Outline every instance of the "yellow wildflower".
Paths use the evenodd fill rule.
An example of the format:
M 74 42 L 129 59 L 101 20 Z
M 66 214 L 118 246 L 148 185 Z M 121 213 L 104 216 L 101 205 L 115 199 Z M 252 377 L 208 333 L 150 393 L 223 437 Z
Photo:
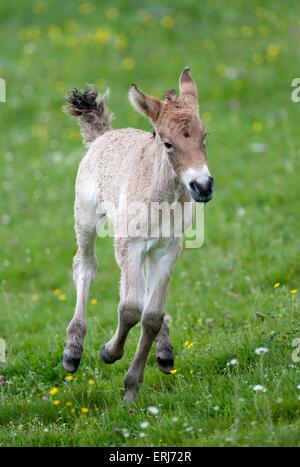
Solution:
M 100 27 L 95 31 L 94 38 L 96 42 L 101 43 L 107 43 L 110 37 L 110 32 L 109 28 L 105 27 Z
M 93 298 L 95 299 L 91 299 L 90 303 L 93 305 L 96 305 L 98 303 L 97 299 Z
M 94 10 L 94 5 L 88 2 L 79 5 L 78 9 L 80 14 L 83 15 L 87 15 L 91 14 Z
M 297 294 L 297 289 L 292 289 L 291 288 L 290 293 L 293 295 Z
M 53 405 L 57 406 L 58 405 L 60 404 L 60 400 L 56 399 L 52 401 Z
M 48 9 L 48 5 L 43 1 L 37 1 L 33 6 L 33 12 L 38 15 L 44 14 L 47 10 Z
M 254 132 L 259 133 L 263 130 L 263 126 L 261 122 L 255 122 L 252 124 L 252 128 Z
M 62 293 L 61 289 L 58 288 L 53 290 L 53 294 L 57 296 L 61 294 Z
M 172 369 L 174 370 L 170 370 L 170 372 L 172 375 L 176 375 L 178 371 L 177 369 Z
M 268 26 L 262 25 L 259 29 L 260 35 L 265 37 L 270 35 L 270 28 Z
M 280 45 L 276 43 L 271 43 L 267 48 L 266 54 L 268 61 L 273 62 L 276 60 L 280 51 Z
M 36 26 L 30 26 L 26 28 L 21 30 L 20 32 L 20 36 L 29 40 L 35 41 L 39 39 L 41 35 L 41 30 Z
M 70 401 L 67 401 L 66 403 L 66 407 L 70 407 L 74 404 Z
M 67 297 L 66 294 L 63 293 L 59 295 L 58 298 L 60 301 L 65 301 Z
M 82 415 L 83 414 L 87 414 L 89 411 L 89 409 L 85 407 L 82 407 L 81 410 Z
M 187 349 L 191 349 L 194 345 L 194 343 L 188 340 L 187 339 L 184 343 L 184 347 Z
M 274 287 L 275 289 L 280 287 L 281 283 L 280 285 L 280 282 L 278 282 L 274 284 Z
M 57 25 L 53 25 L 49 27 L 48 32 L 48 37 L 53 40 L 59 39 L 57 38 L 61 35 L 61 31 L 60 29 Z
M 253 28 L 250 26 L 246 25 L 241 28 L 242 35 L 243 35 L 248 38 L 253 36 Z
M 53 395 L 57 394 L 59 390 L 57 387 L 52 387 L 50 391 L 50 394 Z
M 89 385 L 91 385 L 95 384 L 95 381 L 93 379 L 89 379 L 88 382 Z
M 67 375 L 64 379 L 66 380 L 64 381 L 73 381 L 74 379 L 75 378 L 71 375 Z
M 256 10 L 256 15 L 259 17 L 266 17 L 268 12 L 267 11 L 266 9 L 262 7 L 258 7 Z
M 223 63 L 219 63 L 221 64 L 218 64 L 215 68 L 217 72 L 220 76 L 224 76 L 226 71 L 226 67 Z
M 175 25 L 175 20 L 170 16 L 166 16 L 162 18 L 161 23 L 162 26 L 167 29 L 172 29 Z
M 121 67 L 126 70 L 130 70 L 134 68 L 135 68 L 135 60 L 133 58 L 129 57 L 128 57 L 124 59 L 121 64 Z
M 120 14 L 119 10 L 115 7 L 112 7 L 108 9 L 105 14 L 106 14 L 106 17 L 111 20 L 115 20 L 119 18 Z

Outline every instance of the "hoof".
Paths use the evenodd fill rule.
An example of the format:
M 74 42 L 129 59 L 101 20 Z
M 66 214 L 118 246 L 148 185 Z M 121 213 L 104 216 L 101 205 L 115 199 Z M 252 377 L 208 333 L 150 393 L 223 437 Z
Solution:
M 165 349 L 161 351 L 156 352 L 157 365 L 158 365 L 159 370 L 166 374 L 170 374 L 171 370 L 175 369 L 174 368 L 174 354 L 173 349 L 169 348 L 171 349 Z
M 174 368 L 174 359 L 170 359 L 164 360 L 158 357 L 157 358 L 157 364 L 160 371 L 161 371 L 165 374 L 170 374 L 171 370 L 175 369 Z
M 128 404 L 132 404 L 136 402 L 138 394 L 138 393 L 137 389 L 133 389 L 131 388 L 125 390 L 124 398 L 123 399 L 124 403 Z
M 66 371 L 70 373 L 72 373 L 76 372 L 79 366 L 81 360 L 82 352 L 74 352 L 69 350 L 65 350 L 63 357 L 63 366 Z
M 104 346 L 101 348 L 99 356 L 102 361 L 107 364 L 112 364 L 116 361 L 122 358 L 123 354 L 124 353 L 117 355 L 109 352 L 106 345 L 102 345 Z

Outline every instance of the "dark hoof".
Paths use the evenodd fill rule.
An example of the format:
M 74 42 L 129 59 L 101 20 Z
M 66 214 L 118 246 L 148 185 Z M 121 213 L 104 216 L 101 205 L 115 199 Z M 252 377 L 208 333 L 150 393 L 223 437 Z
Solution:
M 76 372 L 79 366 L 81 359 L 81 355 L 73 355 L 75 354 L 67 351 L 64 352 L 63 361 L 63 366 L 66 371 L 70 373 L 72 373 Z
M 110 353 L 109 352 L 104 344 L 100 351 L 100 353 L 99 355 L 102 361 L 107 364 L 112 364 L 116 361 L 122 358 L 123 354 L 118 355 Z
M 157 357 L 157 363 L 159 370 L 166 374 L 170 374 L 170 373 L 174 368 L 174 358 L 168 359 L 163 359 L 159 357 Z
M 175 358 L 173 348 L 170 346 L 166 346 L 162 349 L 157 349 L 156 354 L 156 356 L 158 367 L 163 373 L 168 374 L 174 369 L 174 360 Z

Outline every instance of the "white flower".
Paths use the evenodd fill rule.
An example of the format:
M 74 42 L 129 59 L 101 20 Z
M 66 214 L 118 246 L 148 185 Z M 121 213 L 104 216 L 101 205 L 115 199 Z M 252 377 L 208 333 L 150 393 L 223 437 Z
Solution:
M 219 406 L 214 406 L 213 409 L 215 411 L 219 411 Z
M 185 432 L 189 432 L 188 433 L 193 431 L 193 427 L 189 426 L 187 428 L 186 426 Z
M 231 359 L 227 364 L 226 366 L 234 366 L 239 364 L 237 363 L 239 363 L 237 359 Z
M 173 418 L 172 416 L 172 421 L 176 423 L 177 421 L 178 423 L 178 417 L 174 416 Z
M 146 429 L 149 425 L 149 422 L 145 421 L 146 422 L 142 422 L 140 425 L 140 426 L 142 429 Z
M 255 142 L 251 144 L 251 148 L 252 152 L 257 153 L 263 153 L 267 151 L 268 147 L 265 143 L 257 142 Z
M 244 216 L 246 211 L 245 210 L 243 207 L 240 207 L 237 211 L 237 215 L 238 217 L 242 217 Z
M 260 385 L 255 385 L 253 388 L 254 391 L 257 392 L 266 392 L 267 390 L 264 386 Z
M 256 347 L 255 352 L 257 355 L 261 355 L 266 353 L 270 350 L 269 349 L 262 347 L 258 347 L 260 348 L 257 348 Z
M 139 437 L 143 438 L 144 437 L 146 436 L 144 432 L 140 432 Z
M 157 407 L 153 406 L 149 406 L 148 409 L 149 413 L 151 413 L 153 415 L 158 415 L 159 411 L 159 409 Z
M 300 385 L 299 383 L 296 387 L 296 388 L 300 390 Z

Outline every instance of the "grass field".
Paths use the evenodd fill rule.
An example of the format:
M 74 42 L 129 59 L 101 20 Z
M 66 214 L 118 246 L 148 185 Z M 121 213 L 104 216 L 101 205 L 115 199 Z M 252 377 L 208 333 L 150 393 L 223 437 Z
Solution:
M 299 62 L 300 18 L 298 1 L 226 1 L 167 0 L 159 3 L 151 1 L 72 1 L 57 2 L 11 0 L 0 5 L 1 39 L 0 75 L 7 83 L 7 103 L 0 103 L 1 194 L 0 199 L 1 246 L 0 269 L 1 278 L 0 337 L 6 341 L 6 363 L 0 364 L 0 446 L 145 446 L 300 445 L 300 364 L 292 360 L 293 340 L 300 337 L 299 276 L 300 224 L 299 207 L 300 191 L 299 178 L 300 152 L 299 129 L 300 104 L 291 101 L 291 81 L 300 75 Z M 71 262 L 76 249 L 73 228 L 74 179 L 83 150 L 77 125 L 61 112 L 65 89 L 92 83 L 103 89 L 108 83 L 111 90 L 110 108 L 115 114 L 114 127 L 132 126 L 148 130 L 150 124 L 132 109 L 126 98 L 132 80 L 148 93 L 162 96 L 166 89 L 177 86 L 179 75 L 185 65 L 189 65 L 199 87 L 201 113 L 209 133 L 207 145 L 210 168 L 216 180 L 215 198 L 205 211 L 205 244 L 200 250 L 185 250 L 177 264 L 171 280 L 167 303 L 168 313 L 172 315 L 171 334 L 176 353 L 176 375 L 166 376 L 157 370 L 154 352 L 150 356 L 138 402 L 131 411 L 122 402 L 123 378 L 135 350 L 140 330 L 138 325 L 131 333 L 123 360 L 112 366 L 106 366 L 98 360 L 98 351 L 116 327 L 119 276 L 110 239 L 98 239 L 99 274 L 92 288 L 88 310 L 88 332 L 83 362 L 73 381 L 64 381 L 66 374 L 61 365 L 66 327 L 73 313 L 75 293 L 71 276 Z M 155 416 L 147 410 L 149 406 L 156 406 L 160 412 Z M 254 350 L 262 346 L 269 351 L 258 356 Z

